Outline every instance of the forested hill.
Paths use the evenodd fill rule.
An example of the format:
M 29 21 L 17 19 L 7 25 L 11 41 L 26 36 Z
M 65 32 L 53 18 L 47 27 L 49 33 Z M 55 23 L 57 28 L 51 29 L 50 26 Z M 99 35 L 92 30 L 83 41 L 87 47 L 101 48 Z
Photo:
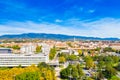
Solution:
M 43 39 L 49 39 L 62 40 L 73 40 L 74 38 L 78 40 L 120 40 L 119 38 L 105 38 L 93 37 L 79 36 L 66 35 L 60 34 L 53 34 L 39 33 L 24 33 L 24 34 L 10 35 L 4 35 L 0 36 L 0 39 L 26 39 L 27 37 L 27 39 L 31 38 L 36 39 L 34 38 Z

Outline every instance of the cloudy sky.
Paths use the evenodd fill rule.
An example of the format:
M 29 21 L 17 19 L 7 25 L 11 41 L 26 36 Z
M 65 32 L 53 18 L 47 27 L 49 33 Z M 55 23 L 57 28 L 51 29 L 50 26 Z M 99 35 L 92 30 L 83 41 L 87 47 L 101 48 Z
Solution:
M 115 37 L 120 38 L 120 0 L 0 0 L 0 35 L 8 34 L 12 34 L 31 33 L 48 33 L 59 34 L 76 35 L 82 36 L 105 37 Z

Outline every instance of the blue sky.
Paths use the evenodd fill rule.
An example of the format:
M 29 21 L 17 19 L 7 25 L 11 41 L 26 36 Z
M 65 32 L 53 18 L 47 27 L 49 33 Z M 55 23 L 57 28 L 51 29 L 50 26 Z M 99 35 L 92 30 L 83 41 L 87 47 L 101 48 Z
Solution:
M 60 34 L 75 35 L 84 36 L 103 37 L 116 37 L 120 38 L 120 0 L 0 0 L 0 35 L 7 34 L 13 34 L 28 33 L 32 32 L 39 33 L 47 33 Z

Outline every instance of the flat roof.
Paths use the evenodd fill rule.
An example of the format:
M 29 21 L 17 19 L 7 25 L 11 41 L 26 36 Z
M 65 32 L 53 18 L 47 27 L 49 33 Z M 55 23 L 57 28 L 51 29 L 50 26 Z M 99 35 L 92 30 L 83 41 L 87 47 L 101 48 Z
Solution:
M 15 54 L 11 53 L 13 54 L 3 53 L 5 54 L 0 54 L 0 56 L 49 56 L 44 54 L 43 53 L 35 54 Z
M 10 49 L 12 48 L 8 48 L 0 47 L 0 49 Z

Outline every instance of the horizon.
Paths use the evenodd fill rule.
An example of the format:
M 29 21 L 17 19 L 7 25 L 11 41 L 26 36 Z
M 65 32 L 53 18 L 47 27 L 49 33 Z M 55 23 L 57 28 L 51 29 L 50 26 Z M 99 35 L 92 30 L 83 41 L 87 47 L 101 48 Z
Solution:
M 93 37 L 106 38 L 120 38 L 120 1 L 118 0 L 85 0 L 87 1 L 81 0 L 36 0 L 23 0 L 19 1 L 15 0 L 5 0 L 7 1 L 1 0 L 0 3 L 0 35 L 13 34 L 33 33 L 37 33 L 56 34 L 70 35 L 79 36 Z
M 88 37 L 93 38 L 102 38 L 100 39 L 109 38 L 115 38 L 120 39 L 120 38 L 114 37 L 99 37 L 87 36 L 83 36 L 79 35 L 81 36 L 77 35 L 71 35 L 67 34 L 69 35 L 65 34 L 61 34 L 49 33 L 18 33 L 16 34 L 6 34 L 0 35 L 0 37 L 3 36 L 7 36 L 5 35 L 9 36 L 13 35 L 17 35 L 30 34 L 43 34 L 50 35 L 48 34 L 53 35 L 57 35 L 70 36 L 79 37 L 83 37 L 90 38 Z

